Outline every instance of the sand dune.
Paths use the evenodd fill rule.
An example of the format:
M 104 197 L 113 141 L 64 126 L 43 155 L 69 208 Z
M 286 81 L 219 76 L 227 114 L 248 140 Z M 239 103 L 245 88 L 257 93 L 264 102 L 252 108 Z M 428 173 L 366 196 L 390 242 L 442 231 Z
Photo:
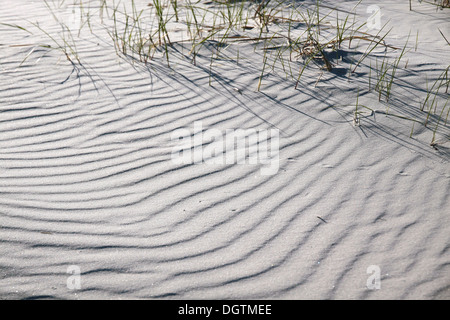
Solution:
M 208 56 L 199 55 L 195 67 L 190 61 L 174 58 L 171 70 L 162 58 L 147 65 L 118 56 L 100 24 L 93 24 L 94 32 L 85 27 L 76 42 L 81 63 L 68 61 L 61 52 L 28 45 L 49 40 L 35 29 L 33 34 L 1 24 L 0 30 L 0 299 L 151 299 L 450 299 L 449 148 L 449 125 L 439 126 L 437 148 L 429 146 L 432 132 L 417 125 L 410 139 L 412 122 L 389 116 L 375 94 L 361 90 L 360 102 L 379 112 L 365 113 L 359 127 L 352 124 L 356 93 L 361 80 L 336 73 L 325 74 L 315 87 L 320 70 L 311 70 L 297 89 L 279 73 L 263 78 L 260 93 L 256 91 L 260 74 L 254 70 L 261 60 L 243 60 L 239 65 L 225 61 L 215 68 L 211 87 Z M 390 113 L 421 119 L 427 116 L 418 109 L 426 87 L 425 73 L 431 80 L 447 67 L 450 53 L 437 28 L 448 33 L 448 9 L 436 11 L 435 7 L 417 3 L 415 12 L 395 1 L 365 1 L 359 14 L 364 18 L 367 5 L 376 3 L 383 9 L 383 19 L 397 21 L 391 39 L 395 46 L 402 46 L 409 33 L 421 28 L 421 40 L 417 51 L 411 51 L 393 95 Z M 172 133 L 181 127 L 192 131 L 199 120 L 205 129 L 279 129 L 279 169 L 275 175 L 261 175 L 262 164 L 177 164 L 172 161 Z M 26 20 L 38 21 L 49 30 L 58 29 L 43 2 L 2 1 L 0 23 L 21 24 Z M 380 266 L 382 288 L 371 291 L 367 286 L 369 266 Z M 81 270 L 81 288 L 75 291 L 67 287 L 68 267 L 75 265 Z M 252 43 L 239 45 L 241 55 L 254 53 Z M 350 10 L 356 1 L 342 4 L 342 10 Z M 361 75 L 368 72 L 367 66 L 361 66 Z

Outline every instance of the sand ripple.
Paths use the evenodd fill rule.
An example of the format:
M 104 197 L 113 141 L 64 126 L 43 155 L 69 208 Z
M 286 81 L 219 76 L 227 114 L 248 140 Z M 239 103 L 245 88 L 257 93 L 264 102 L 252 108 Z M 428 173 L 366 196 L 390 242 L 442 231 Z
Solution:
M 330 86 L 320 91 L 306 85 L 294 91 L 292 83 L 273 76 L 264 80 L 262 92 L 255 92 L 258 77 L 250 63 L 237 67 L 225 64 L 210 88 L 208 64 L 199 59 L 197 68 L 183 60 L 177 62 L 172 73 L 162 62 L 146 67 L 119 59 L 111 47 L 92 37 L 78 45 L 83 64 L 70 64 L 59 52 L 36 48 L 22 67 L 17 68 L 30 47 L 2 47 L 0 54 L 0 298 L 218 298 L 365 299 L 449 298 L 449 186 L 448 155 L 444 146 L 439 153 L 420 140 L 409 139 L 408 125 L 382 115 L 365 119 L 361 129 L 351 126 L 351 110 L 336 111 L 327 107 L 347 100 L 341 88 Z M 171 159 L 172 146 L 171 133 L 178 128 L 192 128 L 195 121 L 201 121 L 205 127 L 222 130 L 238 128 L 280 129 L 280 170 L 275 176 L 262 176 L 259 165 L 237 165 L 175 164 Z M 11 23 L 18 6 L 22 6 L 21 15 L 36 14 L 36 18 L 45 17 L 45 7 L 25 1 L 9 1 L 0 14 L 1 20 Z M 0 26 L 0 43 L 27 43 L 31 35 Z M 381 266 L 382 284 L 380 291 L 366 288 L 367 268 L 372 265 Z M 66 287 L 69 265 L 78 265 L 82 273 L 82 289 L 76 292 Z M 419 93 L 405 86 L 405 95 Z M 431 70 L 430 66 L 417 64 L 419 70 Z

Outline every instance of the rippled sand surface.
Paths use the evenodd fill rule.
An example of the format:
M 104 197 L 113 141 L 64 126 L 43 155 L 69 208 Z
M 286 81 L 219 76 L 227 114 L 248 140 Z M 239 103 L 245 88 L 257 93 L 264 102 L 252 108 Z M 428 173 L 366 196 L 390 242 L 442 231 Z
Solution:
M 94 33 L 84 27 L 77 44 L 81 63 L 70 63 L 60 52 L 30 45 L 46 37 L 0 24 L 0 299 L 152 299 L 450 299 L 449 125 L 441 125 L 437 148 L 430 147 L 431 131 L 417 127 L 411 139 L 411 122 L 376 112 L 363 118 L 359 127 L 352 126 L 352 107 L 330 108 L 335 105 L 354 105 L 355 81 L 344 76 L 327 75 L 315 86 L 319 70 L 297 88 L 280 75 L 264 78 L 260 92 L 256 91 L 259 75 L 250 59 L 237 65 L 224 62 L 210 86 L 209 60 L 200 56 L 195 67 L 189 60 L 173 60 L 173 71 L 162 60 L 146 65 L 118 57 L 101 27 Z M 423 5 L 411 14 L 407 5 L 392 1 L 367 1 L 365 5 L 376 3 L 383 9 L 383 18 L 399 22 L 393 30 L 392 41 L 399 47 L 421 25 L 421 40 L 417 51 L 410 52 L 408 66 L 393 93 L 392 112 L 415 118 L 423 117 L 418 107 L 425 87 L 424 73 L 431 79 L 447 66 L 450 52 L 437 28 L 448 34 L 448 12 Z M 205 128 L 280 130 L 279 169 L 275 175 L 261 175 L 261 165 L 241 164 L 218 165 L 173 163 L 171 134 L 182 127 L 191 130 L 199 120 Z M 41 1 L 2 1 L 0 23 L 23 25 L 28 18 L 51 32 L 58 29 Z M 67 285 L 69 266 L 77 266 L 81 272 L 81 289 L 71 290 Z M 373 290 L 366 287 L 372 265 L 380 268 L 381 288 Z M 376 110 L 386 110 L 373 93 L 361 93 L 361 102 Z M 240 54 L 253 55 L 252 44 L 242 44 Z

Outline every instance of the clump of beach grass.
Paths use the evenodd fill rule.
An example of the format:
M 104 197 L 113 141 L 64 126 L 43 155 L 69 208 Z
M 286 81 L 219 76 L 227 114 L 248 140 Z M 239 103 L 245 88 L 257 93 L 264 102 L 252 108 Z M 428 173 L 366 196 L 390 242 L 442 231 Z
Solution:
M 312 0 L 308 3 L 277 0 L 251 1 L 213 1 L 208 4 L 203 4 L 189 0 L 152 0 L 144 7 L 138 7 L 137 1 L 113 1 L 99 0 L 98 9 L 101 27 L 107 32 L 117 55 L 123 58 L 132 58 L 146 64 L 163 58 L 169 68 L 176 56 L 182 59 L 188 58 L 192 64 L 206 63 L 209 74 L 209 85 L 212 85 L 220 61 L 234 61 L 238 67 L 242 61 L 254 62 L 259 55 L 261 62 L 255 71 L 259 74 L 255 88 L 257 92 L 263 90 L 263 79 L 274 74 L 280 75 L 287 81 L 291 81 L 296 90 L 301 85 L 308 85 L 309 81 L 302 81 L 307 70 L 320 70 L 314 85 L 316 88 L 327 73 L 332 73 L 339 63 L 342 70 L 344 62 L 339 57 L 346 52 L 352 52 L 357 58 L 347 61 L 348 77 L 356 75 L 359 68 L 369 68 L 368 87 L 370 93 L 373 85 L 380 102 L 384 99 L 389 104 L 400 67 L 408 52 L 409 35 L 403 49 L 389 45 L 388 38 L 392 29 L 388 29 L 389 20 L 373 34 L 366 30 L 367 23 L 356 21 L 356 9 L 364 0 L 357 1 L 354 7 L 343 16 L 339 10 L 323 6 L 321 0 Z M 40 44 L 47 48 L 59 50 L 72 62 L 81 62 L 76 43 L 82 29 L 87 25 L 90 32 L 94 33 L 92 9 L 89 2 L 75 1 L 73 5 L 79 6 L 81 24 L 78 30 L 72 30 L 54 14 L 55 7 L 43 0 L 60 27 L 60 32 L 50 32 L 36 22 L 30 24 L 49 40 L 51 44 Z M 443 87 L 448 94 L 448 67 L 426 91 L 426 96 L 420 107 L 421 112 L 426 108 L 427 116 L 422 124 L 426 127 L 432 117 L 439 117 L 434 126 L 433 141 L 440 125 L 447 122 L 448 112 L 447 103 L 441 110 L 436 106 Z M 360 125 L 362 109 L 377 112 L 359 103 L 359 89 L 353 119 L 355 125 Z M 255 52 L 251 57 L 243 55 L 239 48 L 244 44 L 253 46 Z M 382 60 L 375 59 L 374 69 L 372 56 L 379 48 L 385 50 Z M 389 113 L 389 105 L 384 114 L 413 121 L 412 136 L 417 120 Z M 182 27 L 186 38 L 176 38 L 173 29 Z M 22 26 L 8 25 L 32 34 L 34 30 Z M 396 58 L 387 55 L 387 48 L 400 52 Z M 438 4 L 442 7 L 448 6 L 448 1 L 442 1 Z M 415 48 L 417 52 L 419 34 L 417 30 Z M 443 30 L 439 30 L 440 34 L 448 42 Z M 64 1 L 52 5 L 61 6 Z M 372 85 L 372 73 L 376 79 Z M 22 63 L 29 57 L 31 50 Z
M 430 4 L 436 6 L 436 9 L 439 9 L 450 8 L 450 0 L 434 0 L 433 2 L 426 0 L 421 0 L 418 2 L 423 3 Z M 410 11 L 413 10 L 412 0 L 409 0 L 409 7 Z

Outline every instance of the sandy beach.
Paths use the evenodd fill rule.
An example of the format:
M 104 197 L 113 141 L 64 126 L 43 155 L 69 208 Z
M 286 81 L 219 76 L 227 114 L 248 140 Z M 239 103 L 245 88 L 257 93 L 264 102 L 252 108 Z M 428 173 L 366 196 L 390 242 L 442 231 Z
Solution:
M 449 112 L 450 10 L 428 2 L 408 1 L 276 1 L 261 7 L 261 2 L 169 1 L 61 1 L 2 0 L 0 12 L 0 299 L 284 299 L 421 300 L 450 299 L 450 141 Z M 240 150 L 229 137 L 233 133 L 247 137 Z

